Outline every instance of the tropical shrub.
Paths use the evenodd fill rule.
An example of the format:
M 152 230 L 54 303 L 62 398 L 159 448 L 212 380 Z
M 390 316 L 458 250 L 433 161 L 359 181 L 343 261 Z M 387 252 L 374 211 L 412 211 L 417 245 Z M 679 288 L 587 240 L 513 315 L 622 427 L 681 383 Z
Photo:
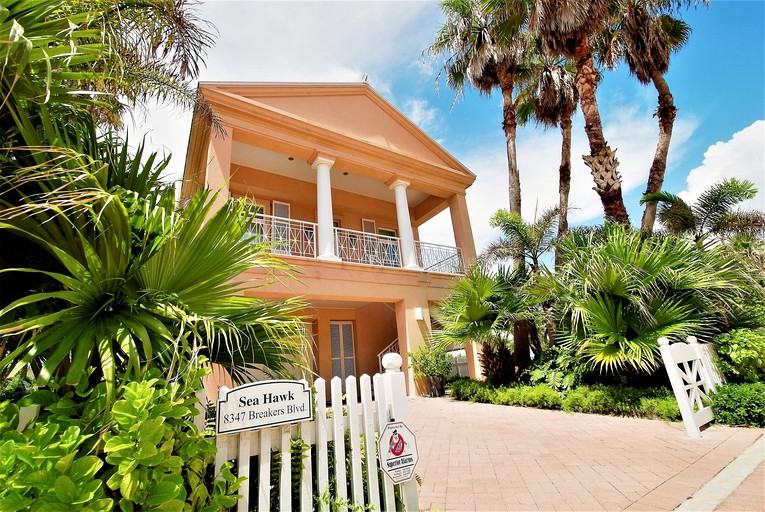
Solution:
M 167 382 L 152 370 L 145 380 L 128 383 L 118 388 L 119 396 L 109 410 L 105 382 L 88 390 L 83 387 L 60 397 L 49 389 L 35 392 L 21 402 L 44 406 L 44 412 L 21 433 L 15 431 L 18 409 L 8 401 L 0 405 L 0 510 L 35 510 L 47 507 L 84 510 L 153 510 L 197 510 L 216 511 L 236 504 L 236 491 L 241 482 L 231 474 L 229 464 L 214 480 L 212 474 L 216 451 L 214 439 L 198 432 L 191 419 L 197 412 L 195 391 L 200 388 L 201 372 L 191 369 L 185 382 Z
M 730 382 L 759 382 L 765 380 L 765 328 L 757 329 L 736 329 L 717 336 L 712 340 L 719 356 L 717 363 L 718 368 Z
M 567 350 L 560 347 L 551 347 L 543 352 L 533 361 L 527 372 L 529 380 L 532 384 L 543 383 L 550 388 L 559 391 L 566 391 L 582 383 L 582 378 L 589 370 L 590 365 L 576 357 L 572 350 Z
M 680 412 L 673 394 L 668 388 L 639 388 L 621 385 L 611 386 L 597 385 L 576 387 L 563 394 L 543 384 L 533 386 L 521 385 L 493 387 L 489 382 L 466 379 L 459 379 L 452 383 L 451 396 L 457 400 L 546 409 L 560 409 L 571 412 L 652 418 L 657 418 L 669 421 L 676 421 L 680 419 Z
M 520 293 L 520 287 L 527 278 L 523 267 L 513 272 L 501 267 L 496 271 L 481 265 L 474 265 L 467 269 L 465 276 L 454 281 L 449 296 L 440 303 L 434 315 L 436 321 L 441 328 L 434 332 L 434 339 L 437 343 L 445 345 L 459 345 L 469 342 L 478 342 L 482 347 L 481 363 L 488 380 L 498 385 L 510 383 L 516 379 L 516 355 L 513 348 L 514 341 L 512 335 L 515 323 L 520 319 L 533 320 L 533 314 L 525 294 Z
M 425 378 L 429 379 L 431 396 L 439 396 L 443 395 L 444 384 L 447 377 L 452 373 L 453 367 L 453 362 L 442 345 L 430 342 L 423 345 L 413 352 L 409 352 L 410 364 L 414 371 L 414 378 Z
M 751 293 L 762 295 L 763 291 L 733 256 L 723 249 L 672 236 L 648 237 L 618 225 L 608 225 L 605 229 L 605 241 L 593 237 L 591 245 L 583 245 L 578 241 L 561 243 L 563 263 L 556 273 L 544 272 L 529 286 L 531 292 L 541 300 L 553 302 L 560 327 L 560 342 L 564 347 L 572 349 L 576 355 L 599 371 L 612 374 L 653 373 L 659 368 L 660 358 L 657 341 L 661 336 L 680 341 L 691 334 L 700 337 L 714 334 L 740 307 L 735 299 Z
M 19 374 L 3 383 L 0 383 L 0 402 L 9 401 L 13 403 L 17 403 L 31 392 L 32 387 L 31 384 L 24 376 Z
M 732 425 L 747 425 L 753 427 L 765 428 L 765 381 L 756 383 L 726 384 L 718 386 L 715 391 L 710 394 L 715 421 L 721 423 Z
M 680 412 L 675 399 L 671 391 L 665 388 L 638 388 L 627 386 L 605 386 L 596 384 L 591 386 L 581 386 L 570 391 L 563 400 L 562 409 L 568 412 L 575 412 L 624 416 L 657 417 L 671 421 L 680 419 Z

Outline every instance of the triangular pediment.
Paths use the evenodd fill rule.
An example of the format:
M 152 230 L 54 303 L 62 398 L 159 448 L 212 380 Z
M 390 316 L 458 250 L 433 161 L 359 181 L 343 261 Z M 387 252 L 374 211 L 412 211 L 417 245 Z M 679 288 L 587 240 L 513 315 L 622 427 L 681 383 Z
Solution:
M 214 88 L 223 92 L 238 96 L 252 104 L 256 104 L 317 127 L 373 146 L 390 150 L 413 159 L 431 163 L 464 175 L 474 177 L 471 172 L 416 125 L 383 98 L 366 83 L 356 84 L 214 84 Z

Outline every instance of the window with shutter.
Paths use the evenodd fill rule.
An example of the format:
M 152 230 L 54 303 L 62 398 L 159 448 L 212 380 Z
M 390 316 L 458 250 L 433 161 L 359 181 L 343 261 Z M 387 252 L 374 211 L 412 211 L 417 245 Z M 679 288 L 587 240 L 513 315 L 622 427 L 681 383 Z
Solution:
M 347 321 L 338 321 L 336 322 L 330 322 L 330 339 L 333 377 L 340 377 L 343 381 L 343 391 L 345 388 L 345 378 L 356 374 L 355 368 L 353 322 Z

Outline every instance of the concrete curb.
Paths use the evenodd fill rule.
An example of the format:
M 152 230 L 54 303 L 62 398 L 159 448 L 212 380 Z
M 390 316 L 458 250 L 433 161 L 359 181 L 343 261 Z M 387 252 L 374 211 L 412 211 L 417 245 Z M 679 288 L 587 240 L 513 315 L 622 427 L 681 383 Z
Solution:
M 712 512 L 740 486 L 744 481 L 765 459 L 765 437 L 761 436 L 760 438 L 701 488 L 690 498 L 680 505 L 676 510 L 681 511 Z

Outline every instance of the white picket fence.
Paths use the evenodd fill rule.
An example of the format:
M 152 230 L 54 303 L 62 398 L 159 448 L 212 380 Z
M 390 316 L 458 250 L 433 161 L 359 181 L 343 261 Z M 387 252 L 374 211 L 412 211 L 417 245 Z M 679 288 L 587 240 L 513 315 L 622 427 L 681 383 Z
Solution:
M 237 461 L 237 475 L 249 478 L 238 493 L 244 495 L 238 502 L 238 512 L 253 510 L 266 511 L 271 509 L 271 454 L 275 451 L 281 454 L 278 483 L 278 510 L 282 512 L 292 511 L 331 510 L 329 499 L 341 504 L 373 506 L 375 510 L 396 511 L 397 507 L 394 487 L 399 487 L 399 509 L 418 510 L 417 485 L 414 480 L 395 486 L 381 473 L 377 453 L 378 435 L 389 421 L 409 421 L 404 375 L 400 372 L 401 360 L 400 354 L 389 354 L 384 358 L 385 374 L 363 375 L 357 380 L 361 396 L 358 400 L 356 377 L 348 377 L 345 382 L 346 398 L 343 404 L 342 380 L 336 376 L 330 381 L 331 404 L 327 406 L 325 380 L 315 380 L 315 411 L 314 420 L 217 437 L 216 475 L 226 461 Z M 311 447 L 303 458 L 302 469 L 297 483 L 292 472 L 291 447 L 296 438 Z M 329 442 L 333 443 L 333 473 L 330 475 Z M 256 474 L 250 474 L 250 461 L 257 456 Z M 293 504 L 293 486 L 299 486 L 299 501 Z M 257 482 L 252 503 L 250 498 L 251 482 Z M 334 481 L 335 493 L 327 498 L 330 488 L 330 480 Z M 314 504 L 314 494 L 325 497 Z M 346 454 L 346 438 L 349 439 L 350 453 Z M 351 460 L 350 467 L 346 466 L 347 454 Z

